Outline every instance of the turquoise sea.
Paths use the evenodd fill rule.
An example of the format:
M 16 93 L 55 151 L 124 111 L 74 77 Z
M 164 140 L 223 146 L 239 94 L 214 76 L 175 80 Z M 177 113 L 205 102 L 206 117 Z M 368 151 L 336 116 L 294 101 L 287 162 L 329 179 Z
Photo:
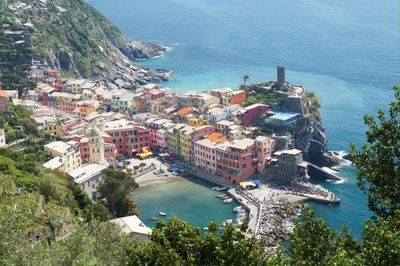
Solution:
M 243 74 L 250 74 L 252 82 L 267 81 L 275 78 L 276 65 L 285 65 L 287 70 L 287 80 L 293 83 L 302 84 L 319 96 L 322 104 L 321 114 L 330 143 L 330 150 L 348 151 L 350 142 L 360 144 L 365 140 L 362 116 L 367 113 L 374 114 L 378 108 L 385 107 L 393 97 L 392 86 L 400 83 L 400 12 L 399 1 L 345 0 L 328 1 L 306 0 L 250 0 L 246 1 L 230 0 L 215 1 L 211 0 L 88 0 L 91 4 L 103 13 L 128 37 L 155 42 L 168 46 L 172 49 L 164 58 L 141 61 L 145 66 L 166 68 L 174 71 L 174 79 L 163 84 L 181 92 L 192 90 L 201 91 L 223 86 L 239 87 Z M 340 206 L 334 207 L 312 204 L 320 216 L 324 217 L 332 227 L 339 228 L 345 222 L 355 234 L 360 235 L 363 221 L 370 215 L 365 198 L 356 185 L 354 168 L 346 165 L 340 175 L 346 177 L 346 182 L 339 184 L 325 182 L 321 184 L 335 192 L 344 200 Z M 219 204 L 213 205 L 206 199 L 210 195 L 201 193 L 199 201 L 205 203 L 199 205 L 180 197 L 172 197 L 169 190 L 156 187 L 139 191 L 136 198 L 143 215 L 147 215 L 146 211 L 158 205 L 160 210 L 172 205 L 180 216 L 195 224 L 205 226 L 207 215 L 217 210 L 223 216 L 225 211 Z M 177 192 L 189 195 L 194 192 L 194 184 L 189 183 L 184 186 L 172 186 Z

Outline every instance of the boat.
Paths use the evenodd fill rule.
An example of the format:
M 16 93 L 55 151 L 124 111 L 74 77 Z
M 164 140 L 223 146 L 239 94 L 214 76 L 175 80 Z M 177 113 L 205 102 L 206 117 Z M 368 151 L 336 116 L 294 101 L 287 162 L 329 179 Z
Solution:
M 220 191 L 226 190 L 229 188 L 225 187 L 219 187 L 215 190 Z
M 161 216 L 165 216 L 168 215 L 164 212 L 159 212 L 159 215 Z
M 238 212 L 245 209 L 244 208 L 243 206 L 236 206 L 238 207 L 234 207 L 233 210 L 234 212 Z
M 228 195 L 226 194 L 218 194 L 220 195 L 216 195 L 216 197 L 222 199 L 226 197 Z
M 212 190 L 216 190 L 220 187 L 218 186 L 216 187 L 211 188 Z
M 152 220 L 155 221 L 159 220 L 159 218 L 154 216 L 147 217 L 148 220 Z
M 227 204 L 233 202 L 233 199 L 231 198 L 226 198 L 228 199 L 224 199 L 223 202 Z
M 209 228 L 208 227 L 204 227 L 203 230 L 209 230 Z
M 240 213 L 236 215 L 236 218 L 246 217 L 248 215 L 245 213 Z

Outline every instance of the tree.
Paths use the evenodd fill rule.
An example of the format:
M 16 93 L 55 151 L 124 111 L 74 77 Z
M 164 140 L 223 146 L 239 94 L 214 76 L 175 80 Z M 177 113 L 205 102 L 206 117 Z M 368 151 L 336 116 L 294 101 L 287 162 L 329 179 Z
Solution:
M 250 78 L 250 76 L 246 74 L 242 77 L 243 81 L 243 85 L 246 86 L 247 80 L 251 79 Z
M 386 217 L 391 216 L 394 212 L 400 208 L 400 124 L 399 120 L 400 114 L 400 86 L 394 87 L 395 95 L 395 100 L 390 103 L 387 117 L 384 110 L 378 110 L 377 122 L 372 116 L 364 115 L 364 123 L 369 127 L 366 133 L 368 144 L 362 145 L 360 150 L 356 150 L 355 144 L 351 145 L 352 150 L 353 162 L 358 168 L 357 178 L 358 184 L 368 198 L 368 207 L 380 217 Z
M 130 253 L 130 264 L 135 265 L 257 265 L 261 258 L 262 250 L 262 246 L 255 238 L 248 238 L 244 235 L 247 229 L 246 225 L 240 231 L 229 225 L 222 232 L 218 230 L 218 225 L 214 223 L 209 223 L 209 233 L 203 233 L 199 227 L 191 225 L 176 218 L 171 218 L 166 225 L 164 222 L 158 222 L 156 228 L 153 230 L 150 242 L 132 249 Z
M 83 211 L 84 218 L 86 222 L 89 222 L 95 219 L 99 221 L 106 221 L 112 218 L 112 216 L 107 207 L 101 202 L 98 203 L 90 204 L 85 207 Z
M 109 210 L 114 217 L 121 217 L 125 216 L 129 214 L 139 214 L 132 200 L 128 198 L 130 193 L 138 186 L 134 180 L 127 174 L 121 171 L 110 169 L 105 169 L 103 172 L 103 179 L 99 186 L 98 191 L 100 194 L 99 199 L 104 200 Z

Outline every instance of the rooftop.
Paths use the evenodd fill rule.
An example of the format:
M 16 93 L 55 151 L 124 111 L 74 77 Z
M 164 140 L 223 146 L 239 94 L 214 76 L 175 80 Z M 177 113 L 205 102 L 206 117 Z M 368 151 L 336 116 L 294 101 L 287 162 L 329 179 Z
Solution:
M 110 166 L 107 162 L 103 162 L 99 163 L 95 162 L 97 163 L 90 163 L 80 167 L 74 170 L 69 172 L 68 175 L 73 178 L 74 182 L 78 184 L 81 184 L 85 182 L 91 178 L 97 175 Z
M 64 161 L 61 157 L 57 156 L 56 156 L 42 165 L 44 167 L 48 169 L 54 170 L 59 168 L 64 165 Z
M 199 111 L 196 108 L 192 107 L 185 107 L 181 109 L 176 113 L 180 116 L 184 116 L 190 113 L 197 112 Z
M 66 143 L 62 141 L 57 141 L 44 145 L 44 147 L 50 150 L 52 150 L 62 154 L 64 154 L 68 152 L 68 150 L 71 146 L 68 141 L 67 143 Z
M 220 143 L 226 142 L 228 140 L 226 136 L 223 134 L 216 132 L 213 133 L 207 136 L 207 140 L 208 139 L 213 142 Z
M 129 216 L 118 218 L 112 220 L 110 221 L 120 226 L 123 232 L 127 234 L 131 234 L 131 233 L 135 234 L 150 235 L 152 231 L 150 228 L 145 225 L 144 224 L 136 215 L 131 215 L 133 216 Z

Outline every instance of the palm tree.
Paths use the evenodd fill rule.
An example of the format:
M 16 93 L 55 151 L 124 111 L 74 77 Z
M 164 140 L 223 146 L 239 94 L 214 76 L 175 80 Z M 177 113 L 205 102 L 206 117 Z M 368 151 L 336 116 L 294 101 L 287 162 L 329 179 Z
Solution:
M 247 80 L 251 77 L 250 76 L 246 74 L 247 75 L 244 75 L 242 79 L 243 79 L 243 85 L 246 85 Z

